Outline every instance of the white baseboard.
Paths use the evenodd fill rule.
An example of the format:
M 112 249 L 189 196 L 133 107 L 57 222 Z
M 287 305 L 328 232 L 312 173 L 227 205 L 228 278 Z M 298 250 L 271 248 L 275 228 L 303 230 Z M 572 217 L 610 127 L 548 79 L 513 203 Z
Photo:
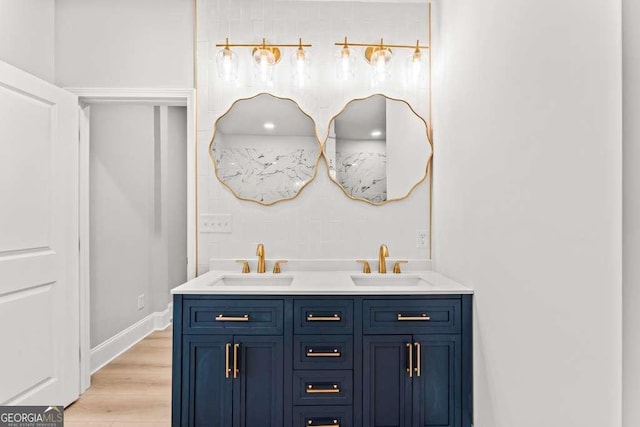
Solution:
M 90 368 L 91 374 L 93 374 L 150 334 L 155 331 L 162 330 L 169 326 L 172 320 L 173 308 L 173 303 L 171 302 L 166 309 L 160 312 L 154 312 L 112 337 L 100 344 L 90 350 Z

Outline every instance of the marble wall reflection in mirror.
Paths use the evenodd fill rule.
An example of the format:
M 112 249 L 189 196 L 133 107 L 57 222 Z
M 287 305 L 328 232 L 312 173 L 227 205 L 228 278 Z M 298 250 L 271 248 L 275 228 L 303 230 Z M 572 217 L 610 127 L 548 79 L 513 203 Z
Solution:
M 321 152 L 314 121 L 292 100 L 263 93 L 250 98 L 237 100 L 228 111 L 217 120 L 212 140 L 209 149 L 218 179 L 233 192 L 236 197 L 266 205 L 294 198 L 315 177 L 318 162 Z
M 324 154 L 330 178 L 339 185 L 348 197 L 378 205 L 407 197 L 415 187 L 426 179 L 428 168 L 432 153 L 432 147 L 428 138 L 427 123 L 410 106 L 407 102 L 377 94 L 369 97 L 350 101 L 341 112 L 330 121 L 328 137 L 324 145 Z

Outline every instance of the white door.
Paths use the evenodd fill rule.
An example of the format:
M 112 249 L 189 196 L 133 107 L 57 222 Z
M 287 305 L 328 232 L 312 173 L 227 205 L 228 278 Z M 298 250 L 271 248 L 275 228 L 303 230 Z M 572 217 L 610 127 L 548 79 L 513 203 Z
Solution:
M 0 61 L 0 404 L 67 405 L 78 398 L 79 382 L 78 223 L 78 103 L 75 95 Z

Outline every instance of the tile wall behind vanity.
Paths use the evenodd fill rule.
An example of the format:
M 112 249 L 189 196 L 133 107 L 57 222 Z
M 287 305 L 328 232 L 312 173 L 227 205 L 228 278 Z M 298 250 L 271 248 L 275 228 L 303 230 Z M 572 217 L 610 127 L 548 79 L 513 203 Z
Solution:
M 257 241 L 265 244 L 268 258 L 291 258 L 323 259 L 376 257 L 379 244 L 387 242 L 392 258 L 429 258 L 429 249 L 416 247 L 416 231 L 429 228 L 429 181 L 422 182 L 408 199 L 379 207 L 348 199 L 328 177 L 324 161 L 320 162 L 317 176 L 296 199 L 266 206 L 238 200 L 216 179 L 208 151 L 215 120 L 227 111 L 234 100 L 265 92 L 294 99 L 315 120 L 320 141 L 325 141 L 329 121 L 351 99 L 378 93 L 407 100 L 421 116 L 428 118 L 428 86 L 417 88 L 405 88 L 400 67 L 412 50 L 395 50 L 391 79 L 383 87 L 371 88 L 367 65 L 363 59 L 361 50 L 357 50 L 356 80 L 343 85 L 336 78 L 334 60 L 337 48 L 334 44 L 348 36 L 352 42 L 374 43 L 382 37 L 388 44 L 414 44 L 418 38 L 425 45 L 428 39 L 428 11 L 426 3 L 381 3 L 359 2 L 246 0 L 197 0 L 197 19 L 198 120 L 197 127 L 199 214 L 232 214 L 233 232 L 225 234 L 199 233 L 199 273 L 206 272 L 209 258 L 253 258 Z M 304 43 L 312 43 L 311 78 L 304 90 L 293 88 L 290 76 L 290 59 L 293 49 L 283 49 L 282 61 L 276 66 L 273 86 L 265 87 L 254 80 L 250 60 L 251 49 L 235 49 L 240 59 L 239 81 L 231 88 L 218 79 L 215 63 L 216 45 L 229 36 L 231 43 L 258 43 L 264 37 L 271 43 L 295 43 L 301 36 Z

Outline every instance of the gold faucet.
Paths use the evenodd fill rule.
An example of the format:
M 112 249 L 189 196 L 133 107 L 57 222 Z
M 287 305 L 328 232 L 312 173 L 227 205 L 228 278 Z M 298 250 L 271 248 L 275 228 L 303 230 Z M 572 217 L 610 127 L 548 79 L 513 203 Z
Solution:
M 378 273 L 382 274 L 386 274 L 386 260 L 385 258 L 389 256 L 389 254 L 388 249 L 386 244 L 382 244 L 380 247 L 379 252 L 379 260 Z
M 263 243 L 259 243 L 257 247 L 256 254 L 258 256 L 258 260 L 257 273 L 265 273 L 266 269 L 265 262 L 265 251 Z

